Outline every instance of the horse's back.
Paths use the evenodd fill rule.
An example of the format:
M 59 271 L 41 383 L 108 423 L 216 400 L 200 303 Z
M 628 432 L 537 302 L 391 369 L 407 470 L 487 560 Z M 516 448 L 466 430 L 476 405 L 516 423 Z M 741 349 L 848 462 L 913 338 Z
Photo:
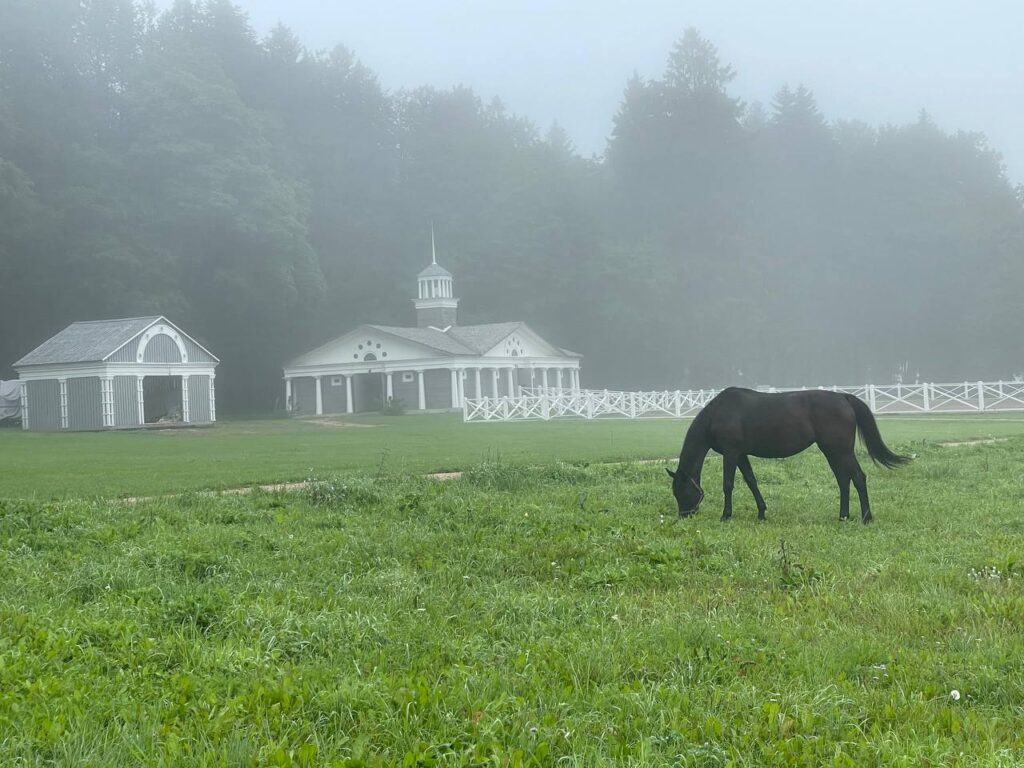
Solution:
M 710 404 L 712 437 L 720 446 L 712 446 L 721 453 L 725 450 L 767 458 L 781 458 L 799 453 L 816 442 L 836 440 L 847 434 L 853 422 L 853 410 L 844 395 L 826 390 L 805 390 L 781 393 L 769 393 L 735 387 L 724 389 Z

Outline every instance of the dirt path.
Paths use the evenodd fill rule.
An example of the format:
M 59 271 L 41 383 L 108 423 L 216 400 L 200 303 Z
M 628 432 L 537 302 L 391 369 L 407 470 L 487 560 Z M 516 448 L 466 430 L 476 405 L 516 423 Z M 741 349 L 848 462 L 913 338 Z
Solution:
M 198 495 L 208 496 L 231 495 L 248 495 L 258 490 L 271 493 L 304 490 L 310 486 L 310 481 L 298 481 L 292 482 L 265 484 L 217 490 L 207 490 L 197 491 Z M 153 496 L 133 496 L 110 500 L 131 505 L 180 497 L 184 493 L 176 493 Z M 447 481 L 461 478 L 464 473 L 460 471 L 428 473 L 424 477 L 438 481 Z M 644 464 L 655 464 L 673 461 L 675 459 L 653 459 L 630 462 L 612 462 L 601 464 L 603 466 L 613 466 L 627 463 Z

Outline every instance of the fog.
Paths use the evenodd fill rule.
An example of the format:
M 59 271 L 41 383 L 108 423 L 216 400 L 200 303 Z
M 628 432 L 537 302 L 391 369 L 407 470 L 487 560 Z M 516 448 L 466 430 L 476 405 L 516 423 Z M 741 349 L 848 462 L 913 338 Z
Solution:
M 544 126 L 558 120 L 584 154 L 604 152 L 625 79 L 635 71 L 647 78 L 660 76 L 666 52 L 688 26 L 699 28 L 738 71 L 732 92 L 747 101 L 766 101 L 781 83 L 808 85 L 828 119 L 859 119 L 874 124 L 909 122 L 924 108 L 944 128 L 982 131 L 1003 154 L 1014 182 L 1024 181 L 1024 59 L 1020 54 L 1020 33 L 1024 26 L 1024 6 L 1012 0 L 998 0 L 977 4 L 948 0 L 862 0 L 763 2 L 756 0 L 644 0 L 638 3 L 528 0 L 512 3 L 489 0 L 383 1 L 371 3 L 326 3 L 321 0 L 247 0 L 243 4 L 256 30 L 264 34 L 279 22 L 291 28 L 312 48 L 329 49 L 341 42 L 378 75 L 387 89 L 467 84 L 485 97 L 498 96 L 509 109 Z
M 1016 182 L 1024 173 L 1024 77 L 1014 47 L 1024 12 L 1007 2 L 966 10 L 955 3 L 750 3 L 542 4 L 386 3 L 373 5 L 210 1 L 150 7 L 127 0 L 6 0 L 0 11 L 0 379 L 12 377 L 11 363 L 72 321 L 165 314 L 217 354 L 219 411 L 266 410 L 280 402 L 282 363 L 361 324 L 412 325 L 417 272 L 431 261 L 430 228 L 436 228 L 438 262 L 453 273 L 459 324 L 523 321 L 549 341 L 583 355 L 584 387 L 682 389 L 733 384 L 786 386 L 1009 378 L 1024 371 L 1019 330 L 1024 324 L 1024 199 Z

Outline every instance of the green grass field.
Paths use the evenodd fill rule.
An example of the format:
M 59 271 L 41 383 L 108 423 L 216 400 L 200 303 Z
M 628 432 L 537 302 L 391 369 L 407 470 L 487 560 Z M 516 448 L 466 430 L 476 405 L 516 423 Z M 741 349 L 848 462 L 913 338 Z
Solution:
M 52 434 L 0 429 L 0 496 L 38 499 L 137 496 L 302 480 L 311 474 L 380 470 L 381 466 L 396 474 L 462 469 L 484 461 L 499 459 L 513 463 L 594 462 L 666 458 L 678 455 L 688 420 L 613 420 L 464 424 L 457 415 L 303 420 L 228 421 L 205 429 Z M 1024 414 L 882 418 L 882 432 L 889 442 L 911 444 L 925 440 L 956 440 L 1024 435 Z
M 821 454 L 753 463 L 769 505 L 767 522 L 759 525 L 747 490 L 738 486 L 735 519 L 721 525 L 720 461 L 710 458 L 704 472 L 708 498 L 697 517 L 679 522 L 661 465 L 605 462 L 676 454 L 685 425 L 678 422 L 465 425 L 447 418 L 401 417 L 361 430 L 291 422 L 249 422 L 190 432 L 76 435 L 0 435 L 0 765 L 37 766 L 455 766 L 1021 766 L 1024 756 L 1024 419 L 882 420 L 888 444 L 918 457 L 897 473 L 867 467 L 876 523 L 839 523 L 835 484 Z M 190 493 L 131 505 L 112 497 L 307 477 L 311 467 L 318 480 L 302 491 L 227 496 Z M 462 478 L 444 482 L 422 478 L 421 471 L 465 468 Z M 998 441 L 946 448 L 938 443 L 991 437 Z

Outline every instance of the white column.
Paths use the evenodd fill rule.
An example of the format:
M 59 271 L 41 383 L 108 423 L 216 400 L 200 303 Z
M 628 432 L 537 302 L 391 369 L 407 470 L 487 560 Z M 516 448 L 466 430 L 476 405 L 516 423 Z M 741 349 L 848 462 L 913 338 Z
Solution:
M 459 407 L 462 407 L 465 399 L 465 369 L 459 369 L 457 378 L 458 384 Z
M 316 405 L 315 412 L 318 416 L 323 414 L 322 382 L 322 377 L 318 375 L 314 377 L 315 379 L 315 388 L 316 392 L 315 405 Z
M 507 368 L 506 371 L 507 378 L 508 392 L 510 398 L 515 396 L 514 368 Z
M 385 374 L 386 388 L 386 403 L 392 400 L 394 395 L 393 392 L 393 374 L 389 372 Z
M 451 404 L 452 408 L 459 408 L 458 395 L 458 373 L 454 368 L 450 370 L 451 398 Z
M 211 373 L 209 376 L 209 409 L 210 421 L 211 423 L 216 421 L 216 410 L 215 387 L 215 376 Z
M 563 385 L 562 369 L 557 367 L 556 372 L 556 385 L 558 389 L 562 389 Z
M 421 411 L 426 409 L 425 389 L 424 378 L 424 372 L 421 370 L 417 372 L 418 400 L 418 407 Z
M 190 423 L 190 408 L 188 386 L 189 376 L 181 376 L 182 398 L 182 419 L 183 423 Z
M 492 398 L 497 399 L 499 395 L 498 380 L 499 376 L 497 368 L 491 368 L 491 379 Z
M 103 421 L 103 426 L 111 428 L 115 426 L 114 421 L 113 387 L 113 381 L 111 377 L 103 377 L 101 380 L 101 397 Z
M 548 370 L 546 367 L 541 369 L 542 375 L 542 386 L 544 390 L 548 390 L 547 389 L 549 385 L 548 378 Z
M 29 430 L 29 414 L 28 391 L 28 382 L 24 381 L 20 384 L 21 418 L 22 430 Z
M 60 420 L 60 429 L 68 429 L 68 405 L 67 382 L 66 378 L 59 378 L 59 385 Z
M 138 418 L 138 422 L 140 426 L 145 424 L 144 391 L 144 376 L 136 376 L 137 396 Z
M 574 371 L 574 387 L 577 392 L 581 390 L 580 375 L 580 368 L 576 368 Z
M 482 398 L 481 381 L 481 371 L 478 367 L 474 369 L 474 394 L 477 399 Z
M 344 375 L 346 390 L 346 412 L 352 414 L 354 411 L 352 377 L 351 375 Z
M 292 381 L 289 377 L 285 379 L 286 397 L 286 411 L 291 412 L 293 408 L 293 404 L 292 399 L 293 395 L 292 386 Z

